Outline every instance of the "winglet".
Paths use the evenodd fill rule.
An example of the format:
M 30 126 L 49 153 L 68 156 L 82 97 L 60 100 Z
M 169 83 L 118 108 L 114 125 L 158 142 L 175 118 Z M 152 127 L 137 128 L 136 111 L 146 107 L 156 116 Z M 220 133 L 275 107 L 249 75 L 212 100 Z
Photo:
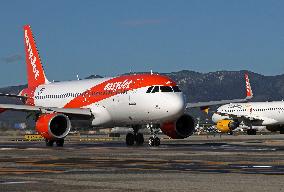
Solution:
M 249 80 L 248 74 L 246 73 L 245 73 L 246 87 L 246 98 L 247 100 L 252 98 L 253 96 L 253 94 Z
M 28 83 L 28 87 L 36 87 L 39 85 L 48 83 L 48 81 L 45 75 L 44 70 L 42 66 L 40 58 L 36 45 L 32 32 L 31 28 L 29 25 L 25 25 L 24 28 L 24 36 L 26 57 L 27 73 Z

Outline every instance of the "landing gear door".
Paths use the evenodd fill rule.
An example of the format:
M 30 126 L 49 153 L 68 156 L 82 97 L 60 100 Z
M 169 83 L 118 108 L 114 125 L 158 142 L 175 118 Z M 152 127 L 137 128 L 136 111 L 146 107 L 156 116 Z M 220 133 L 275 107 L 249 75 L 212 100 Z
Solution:
M 129 92 L 129 105 L 132 106 L 136 106 L 136 99 L 135 98 L 136 94 L 136 90 L 133 90 Z
M 137 120 L 137 116 L 136 112 L 137 112 L 136 108 L 137 108 L 136 98 L 137 94 L 136 96 L 137 91 L 135 90 L 131 91 L 129 91 L 129 96 L 128 94 L 129 100 L 129 104 L 128 108 L 129 110 L 129 114 L 128 118 L 132 121 L 133 121 L 133 122 Z

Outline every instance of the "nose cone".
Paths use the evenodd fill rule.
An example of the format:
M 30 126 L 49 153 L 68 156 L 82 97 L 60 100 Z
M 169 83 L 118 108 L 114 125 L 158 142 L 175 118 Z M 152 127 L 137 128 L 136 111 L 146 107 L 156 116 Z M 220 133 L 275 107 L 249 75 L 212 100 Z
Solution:
M 219 121 L 223 119 L 224 118 L 220 115 L 216 113 L 215 112 L 212 116 L 212 120 L 215 124 L 216 123 Z
M 165 108 L 167 116 L 172 119 L 176 119 L 182 115 L 183 113 L 184 115 L 185 105 L 185 98 L 184 100 L 183 94 L 179 93 L 177 94 L 170 94 L 165 96 L 164 99 Z

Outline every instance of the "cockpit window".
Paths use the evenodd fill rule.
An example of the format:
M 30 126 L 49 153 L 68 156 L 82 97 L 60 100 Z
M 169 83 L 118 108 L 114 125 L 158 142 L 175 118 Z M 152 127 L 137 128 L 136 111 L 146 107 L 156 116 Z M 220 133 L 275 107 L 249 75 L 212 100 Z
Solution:
M 155 86 L 152 91 L 152 93 L 159 92 L 159 86 Z
M 172 87 L 174 91 L 175 92 L 181 92 L 181 91 L 178 86 L 174 86 Z
M 153 86 L 152 86 L 148 88 L 146 92 L 147 93 L 151 93 L 151 91 L 153 88 Z
M 174 87 L 168 86 L 152 86 L 148 88 L 146 92 L 146 93 L 150 93 L 163 92 L 181 92 L 181 91 L 178 86 L 172 86 Z
M 161 86 L 160 88 L 161 92 L 173 92 L 173 89 L 171 87 L 167 86 Z

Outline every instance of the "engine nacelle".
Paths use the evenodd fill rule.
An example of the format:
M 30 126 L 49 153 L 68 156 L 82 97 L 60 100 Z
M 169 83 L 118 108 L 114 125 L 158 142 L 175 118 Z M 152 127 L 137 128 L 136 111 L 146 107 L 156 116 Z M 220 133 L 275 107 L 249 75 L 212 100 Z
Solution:
M 193 134 L 193 133 L 195 129 L 194 124 L 194 119 L 190 116 L 185 114 L 180 117 L 180 118 L 173 122 L 163 123 L 160 127 L 163 133 L 173 139 L 183 139 L 188 137 Z
M 220 120 L 219 122 L 218 120 L 216 127 L 219 131 L 223 133 L 227 133 L 235 129 L 239 126 L 239 122 L 237 122 L 233 120 Z
M 36 128 L 37 132 L 43 136 L 45 138 L 50 140 L 55 139 L 60 139 L 66 137 L 69 132 L 71 128 L 71 124 L 70 120 L 66 115 L 57 113 L 54 113 L 50 114 L 44 114 L 40 116 L 36 122 Z
M 7 110 L 3 109 L 0 108 L 0 113 L 2 113 Z

